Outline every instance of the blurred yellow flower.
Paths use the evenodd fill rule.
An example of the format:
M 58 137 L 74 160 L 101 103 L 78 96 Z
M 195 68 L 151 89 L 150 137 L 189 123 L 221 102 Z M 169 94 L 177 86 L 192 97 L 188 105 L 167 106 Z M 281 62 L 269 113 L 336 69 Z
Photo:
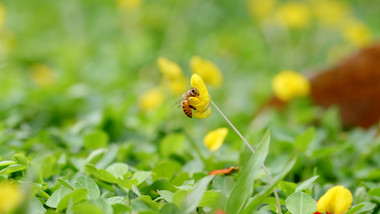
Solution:
M 6 11 L 4 6 L 0 1 L 0 29 L 2 28 L 5 22 L 6 16 Z
M 143 1 L 141 0 L 117 0 L 117 3 L 118 7 L 122 9 L 127 11 L 130 10 L 136 9 L 140 7 Z
M 15 209 L 16 209 L 23 199 L 23 195 L 22 191 L 18 185 L 14 183 L 12 183 L 8 181 L 3 181 L 1 182 L 0 183 L 0 213 L 10 213 Z
M 170 89 L 173 94 L 177 95 L 181 94 L 186 90 L 187 86 L 186 78 L 183 74 L 181 67 L 177 64 L 163 57 L 160 57 L 157 61 L 158 66 L 161 72 L 168 83 Z
M 310 83 L 306 77 L 302 75 L 291 70 L 284 70 L 275 76 L 272 82 L 272 86 L 274 93 L 280 100 L 284 101 L 288 101 L 294 98 L 299 97 L 307 96 L 309 94 L 310 90 Z
M 336 26 L 342 24 L 340 23 L 344 23 L 345 19 L 349 16 L 350 10 L 349 5 L 343 1 L 329 0 L 314 0 L 312 1 L 313 11 L 314 11 L 316 16 L 321 23 L 326 25 L 327 26 Z
M 191 87 L 198 89 L 199 93 L 199 97 L 190 97 L 190 104 L 195 108 L 193 116 L 196 118 L 200 118 L 201 119 L 206 118 L 210 115 L 212 111 L 210 105 L 210 98 L 207 87 L 206 86 L 201 77 L 197 74 L 193 74 L 191 78 Z
M 162 104 L 165 98 L 164 94 L 161 90 L 160 88 L 154 88 L 147 91 L 146 91 L 140 95 L 138 103 L 141 110 L 146 111 L 157 108 Z
M 343 186 L 339 185 L 331 188 L 318 200 L 317 207 L 317 211 L 321 213 L 328 212 L 332 214 L 344 214 L 350 207 L 351 206 L 353 197 L 351 192 L 346 188 Z
M 365 46 L 369 44 L 371 40 L 371 34 L 369 29 L 365 24 L 358 20 L 351 19 L 347 21 L 346 21 L 344 25 L 343 26 L 342 33 L 344 38 L 349 42 L 357 47 L 361 47 Z
M 275 7 L 276 1 L 277 0 L 248 0 L 247 3 L 248 9 L 252 15 L 260 19 L 263 19 L 269 16 L 273 13 Z
M 226 128 L 218 128 L 218 129 L 211 131 L 204 137 L 204 144 L 209 150 L 213 152 L 219 149 L 222 145 L 224 140 L 228 133 L 228 129 Z
M 38 63 L 36 64 L 35 64 L 30 67 L 31 77 L 33 81 L 34 82 L 38 85 L 42 87 L 47 87 L 51 86 L 55 83 L 55 79 L 53 71 L 49 66 L 42 64 Z
M 300 2 L 287 2 L 289 3 L 284 3 L 279 9 L 279 14 L 285 23 L 289 28 L 304 28 L 308 26 L 310 22 L 310 11 L 307 5 L 304 4 Z
M 211 61 L 205 60 L 198 56 L 193 56 L 190 61 L 190 67 L 193 73 L 200 75 L 204 81 L 204 82 L 213 86 L 218 87 L 222 84 L 222 75 L 218 67 L 213 63 Z

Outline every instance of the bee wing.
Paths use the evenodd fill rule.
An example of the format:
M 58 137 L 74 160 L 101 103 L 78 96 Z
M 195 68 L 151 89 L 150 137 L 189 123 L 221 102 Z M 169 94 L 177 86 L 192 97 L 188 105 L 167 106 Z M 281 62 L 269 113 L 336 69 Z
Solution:
M 180 98 L 176 101 L 176 102 L 171 105 L 171 107 L 177 106 L 178 108 L 181 107 L 181 102 L 182 104 L 183 97 L 182 97 Z

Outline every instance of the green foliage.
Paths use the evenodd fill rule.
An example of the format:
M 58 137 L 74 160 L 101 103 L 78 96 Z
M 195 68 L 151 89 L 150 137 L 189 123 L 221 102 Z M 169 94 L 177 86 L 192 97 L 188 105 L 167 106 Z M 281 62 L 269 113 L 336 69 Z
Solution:
M 86 214 L 160 213 L 165 214 L 190 213 L 215 213 L 222 210 L 229 213 L 278 213 L 274 191 L 278 192 L 283 213 L 314 213 L 316 201 L 333 185 L 345 185 L 354 195 L 353 205 L 347 213 L 378 213 L 380 205 L 380 158 L 379 154 L 380 142 L 378 127 L 363 128 L 342 126 L 338 106 L 323 109 L 314 105 L 311 98 L 296 99 L 283 108 L 262 108 L 272 96 L 271 81 L 274 75 L 284 69 L 293 69 L 298 72 L 311 71 L 332 67 L 357 49 L 341 35 L 346 26 L 323 26 L 315 16 L 312 2 L 302 2 L 310 8 L 310 25 L 303 29 L 292 29 L 272 22 L 272 16 L 264 19 L 255 15 L 250 3 L 259 1 L 236 2 L 231 0 L 209 1 L 140 1 L 136 0 L 94 1 L 54 1 L 42 0 L 26 1 L 2 0 L 0 8 L 0 183 L 7 181 L 21 187 L 24 200 L 11 213 L 59 213 Z M 211 130 L 228 125 L 212 105 L 212 115 L 205 119 L 188 119 L 174 103 L 182 96 L 172 92 L 168 77 L 158 70 L 157 61 L 158 57 L 166 57 L 181 66 L 188 89 L 191 72 L 189 61 L 195 54 L 216 64 L 223 75 L 222 87 L 208 87 L 212 99 L 257 150 L 253 155 L 231 128 L 221 148 L 211 153 L 203 144 L 203 138 Z M 380 4 L 351 0 L 343 1 L 350 9 L 346 21 L 356 18 L 368 27 L 373 38 L 379 38 L 380 27 L 377 14 L 380 9 Z M 157 87 L 162 93 L 160 105 L 147 110 L 141 107 L 142 93 Z M 225 175 L 208 175 L 212 170 L 227 169 L 233 165 L 241 171 Z M 277 1 L 271 15 L 278 18 L 277 10 L 288 1 Z M 262 167 L 263 163 L 273 179 L 269 180 Z M 5 8 L 5 18 L 3 23 L 1 6 Z
M 294 193 L 287 198 L 285 202 L 287 209 L 293 214 L 311 214 L 317 211 L 317 203 L 313 200 L 311 196 L 303 192 L 298 191 Z
M 259 145 L 257 150 L 251 157 L 246 165 L 246 168 L 243 170 L 241 175 L 235 184 L 232 190 L 230 195 L 227 200 L 225 207 L 225 210 L 229 213 L 240 213 L 252 192 L 253 192 L 253 186 L 255 178 L 263 165 L 269 149 L 270 133 L 271 132 L 267 131 L 263 138 L 262 142 Z

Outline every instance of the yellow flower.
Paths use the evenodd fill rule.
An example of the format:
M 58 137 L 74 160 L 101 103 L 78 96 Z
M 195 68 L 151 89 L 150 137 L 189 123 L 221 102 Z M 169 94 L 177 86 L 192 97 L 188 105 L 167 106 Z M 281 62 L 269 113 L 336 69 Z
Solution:
M 331 188 L 318 200 L 317 209 L 317 211 L 321 213 L 328 212 L 332 214 L 344 214 L 350 207 L 351 206 L 353 197 L 351 192 L 346 188 L 343 186 L 338 185 Z
M 259 19 L 263 19 L 269 16 L 273 12 L 276 2 L 276 0 L 248 0 L 247 5 L 248 3 L 248 8 L 252 15 L 253 15 L 259 18 Z
M 139 8 L 141 6 L 142 2 L 142 0 L 117 0 L 117 3 L 118 7 L 122 9 L 127 11 Z
M 35 64 L 30 67 L 31 75 L 32 80 L 38 85 L 42 87 L 47 87 L 51 86 L 55 83 L 55 79 L 54 74 L 52 70 L 49 66 L 42 64 Z
M 222 83 L 222 76 L 220 71 L 218 67 L 213 63 L 211 61 L 205 60 L 198 56 L 195 56 L 191 58 L 190 63 L 190 67 L 193 73 L 200 75 L 206 83 L 216 87 L 219 87 Z
M 343 27 L 342 32 L 344 38 L 348 41 L 354 45 L 358 47 L 362 47 L 367 45 L 370 43 L 371 39 L 371 35 L 370 31 L 366 25 L 358 20 L 354 20 L 352 19 L 347 21 Z
M 154 88 L 152 89 L 147 91 L 142 94 L 141 95 L 139 98 L 139 106 L 143 111 L 147 111 L 151 109 L 154 109 L 160 106 L 165 98 L 165 97 L 162 91 L 158 88 Z
M 158 66 L 159 68 L 168 83 L 164 84 L 168 85 L 172 93 L 176 95 L 182 94 L 186 89 L 187 87 L 186 79 L 183 74 L 181 67 L 177 64 L 163 57 L 161 57 L 157 60 Z
M 197 74 L 193 74 L 191 78 L 191 87 L 198 89 L 199 93 L 199 97 L 190 97 L 190 104 L 195 108 L 193 116 L 196 118 L 200 118 L 201 119 L 206 118 L 210 115 L 212 111 L 210 105 L 210 98 L 207 87 L 206 86 L 201 77 Z
M 1 2 L 0 3 L 0 29 L 2 28 L 5 22 L 6 17 L 6 13 L 5 8 Z
M 272 82 L 272 86 L 274 93 L 280 100 L 284 101 L 288 101 L 294 98 L 299 97 L 307 96 L 309 94 L 310 90 L 310 83 L 306 77 L 291 70 L 284 70 L 275 76 Z
M 282 5 L 279 9 L 279 13 L 286 25 L 290 28 L 303 28 L 308 26 L 310 21 L 310 13 L 309 9 L 305 4 L 298 2 L 290 2 Z
M 0 213 L 10 213 L 15 209 L 16 209 L 23 199 L 23 196 L 22 191 L 18 185 L 14 183 L 12 183 L 8 181 L 2 181 L 4 182 L 0 182 Z
M 342 1 L 328 0 L 315 0 L 312 2 L 313 6 L 313 12 L 314 10 L 316 16 L 321 23 L 326 25 L 327 26 L 335 26 L 339 25 L 345 21 L 345 20 L 348 16 L 350 12 L 350 9 L 348 5 Z
M 204 145 L 211 151 L 213 152 L 219 149 L 222 145 L 224 140 L 228 133 L 228 129 L 226 128 L 218 128 L 218 129 L 211 131 L 206 135 L 203 141 L 204 141 Z

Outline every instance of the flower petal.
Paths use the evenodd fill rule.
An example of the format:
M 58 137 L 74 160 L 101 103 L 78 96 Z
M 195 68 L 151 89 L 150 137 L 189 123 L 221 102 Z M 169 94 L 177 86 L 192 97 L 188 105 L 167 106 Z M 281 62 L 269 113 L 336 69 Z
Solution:
M 201 76 L 205 82 L 213 86 L 218 87 L 221 85 L 222 81 L 222 76 L 220 71 L 218 67 L 213 63 L 211 61 L 205 60 L 198 56 L 193 56 L 190 61 L 190 65 L 192 72 Z
M 344 214 L 349 208 L 351 206 L 353 197 L 351 192 L 346 188 L 343 186 L 339 185 L 331 188 L 323 195 L 321 197 L 318 201 L 317 207 L 317 211 L 321 213 L 327 212 L 337 214 Z
M 191 80 L 191 86 L 198 89 L 199 93 L 199 97 L 190 97 L 190 104 L 195 108 L 193 116 L 200 119 L 206 118 L 210 115 L 212 111 L 210 105 L 209 106 L 210 101 L 210 97 L 207 88 L 202 79 L 198 74 L 193 74 Z
M 212 152 L 218 150 L 222 145 L 224 140 L 228 133 L 228 129 L 226 128 L 221 128 L 211 131 L 205 136 L 204 141 L 205 146 Z
M 310 90 L 310 83 L 306 77 L 302 75 L 291 70 L 284 70 L 275 76 L 272 82 L 272 86 L 274 93 L 280 100 L 285 101 L 289 101 L 297 97 L 301 97 L 306 96 L 309 94 Z
M 160 106 L 165 98 L 164 93 L 159 89 L 161 88 L 153 88 L 141 94 L 139 98 L 139 106 L 143 111 L 147 111 L 151 109 L 154 109 Z

